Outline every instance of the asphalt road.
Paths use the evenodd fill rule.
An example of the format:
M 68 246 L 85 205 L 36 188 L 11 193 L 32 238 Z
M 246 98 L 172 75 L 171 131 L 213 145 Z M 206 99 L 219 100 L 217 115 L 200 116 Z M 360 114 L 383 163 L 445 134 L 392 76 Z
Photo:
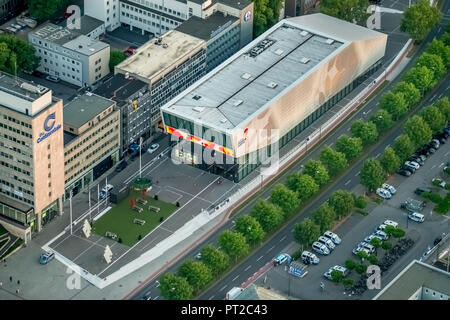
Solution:
M 382 153 L 387 146 L 403 131 L 403 125 L 398 126 L 374 146 L 344 175 L 326 190 L 320 196 L 301 211 L 308 213 L 299 215 L 285 226 L 250 256 L 238 265 L 221 280 L 199 297 L 200 300 L 213 299 L 224 299 L 226 292 L 234 286 L 239 285 L 250 277 L 283 249 L 293 241 L 292 231 L 296 223 L 304 219 L 319 206 L 328 199 L 333 192 L 338 189 L 351 189 L 360 183 L 358 175 L 363 161 L 369 157 L 374 157 Z M 274 184 L 284 182 L 287 176 L 301 168 L 302 164 L 311 159 L 317 159 L 324 145 L 331 145 L 343 134 L 348 134 L 352 123 L 359 118 L 367 120 L 378 110 L 378 101 L 382 94 L 390 89 L 412 65 L 411 62 L 396 79 L 381 90 L 369 101 L 346 120 L 320 143 L 310 150 L 310 153 L 300 160 L 274 181 Z M 165 271 L 176 272 L 185 258 L 193 257 L 207 245 L 217 243 L 218 237 L 223 230 L 232 228 L 232 221 L 229 221 L 220 228 L 200 245 L 190 251 L 181 259 Z M 430 92 L 418 108 L 428 105 L 449 91 L 450 81 L 448 76 L 441 85 Z M 161 299 L 158 280 L 156 279 L 133 295 L 133 299 L 141 299 L 144 295 L 150 296 L 154 299 Z M 420 55 L 425 49 L 425 44 L 443 33 L 448 19 L 445 15 L 440 25 L 432 30 L 427 38 L 416 52 L 414 57 Z M 233 219 L 248 212 L 260 198 L 268 198 L 272 192 L 270 186 L 258 197 L 251 201 L 234 215 Z M 450 10 L 450 1 L 445 1 L 443 12 Z M 240 280 L 232 284 L 235 279 Z

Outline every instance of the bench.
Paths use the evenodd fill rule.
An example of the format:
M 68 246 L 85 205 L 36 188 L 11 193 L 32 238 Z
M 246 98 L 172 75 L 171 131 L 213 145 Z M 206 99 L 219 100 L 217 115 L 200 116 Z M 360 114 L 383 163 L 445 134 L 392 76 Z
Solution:
M 139 198 L 135 201 L 140 204 L 145 205 L 147 204 L 147 200 L 146 200 Z
M 155 206 L 150 205 L 148 208 L 148 209 L 152 211 L 159 212 L 160 210 L 160 208 Z
M 141 213 L 143 210 L 143 208 L 136 206 L 134 206 L 133 209 L 134 210 L 138 212 L 139 213 Z
M 111 240 L 116 240 L 117 238 L 117 234 L 116 234 L 112 232 L 107 231 L 105 235 L 107 237 L 113 239 Z
M 145 224 L 146 222 L 147 221 L 143 220 L 135 218 L 133 222 L 133 223 L 141 225 L 141 226 Z

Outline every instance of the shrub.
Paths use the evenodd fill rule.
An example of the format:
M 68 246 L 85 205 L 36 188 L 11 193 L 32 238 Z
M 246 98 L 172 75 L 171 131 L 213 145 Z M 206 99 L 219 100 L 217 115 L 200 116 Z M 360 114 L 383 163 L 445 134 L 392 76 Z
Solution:
M 118 239 L 118 243 L 122 243 L 122 238 L 120 236 Z
M 142 235 L 138 235 L 138 241 L 142 240 Z
M 161 216 L 159 220 L 160 224 L 162 221 L 163 223 L 164 217 Z
M 357 264 L 353 259 L 349 259 L 345 261 L 345 267 L 350 270 L 356 269 L 355 268 Z
M 342 282 L 344 286 L 345 287 L 347 288 L 352 286 L 354 284 L 354 280 L 350 278 L 344 278 L 342 281 Z
M 369 213 L 366 211 L 362 209 L 358 208 L 357 209 L 356 207 L 355 212 L 359 213 L 364 216 L 367 216 Z
M 367 268 L 368 267 L 364 264 L 359 264 L 355 267 L 355 271 L 359 274 L 362 274 L 366 272 Z
M 363 209 L 367 206 L 367 202 L 363 196 L 360 196 L 355 199 L 355 207 L 362 209 Z
M 177 200 L 176 205 L 178 207 L 180 207 L 180 204 Z
M 296 251 L 292 254 L 292 258 L 293 260 L 297 260 L 300 259 L 302 252 L 302 250 L 298 250 Z
M 382 248 L 383 249 L 387 251 L 391 249 L 392 247 L 392 243 L 388 241 L 383 241 L 381 246 Z
M 399 228 L 395 228 L 393 232 L 392 231 L 392 236 L 395 238 L 400 238 L 404 237 L 405 233 L 405 231 Z
M 342 280 L 343 276 L 342 272 L 335 270 L 334 269 L 331 273 L 331 277 L 333 282 L 338 283 Z
M 371 255 L 367 258 L 369 262 L 373 265 L 377 265 L 378 264 L 378 260 L 376 256 L 372 254 L 373 255 Z

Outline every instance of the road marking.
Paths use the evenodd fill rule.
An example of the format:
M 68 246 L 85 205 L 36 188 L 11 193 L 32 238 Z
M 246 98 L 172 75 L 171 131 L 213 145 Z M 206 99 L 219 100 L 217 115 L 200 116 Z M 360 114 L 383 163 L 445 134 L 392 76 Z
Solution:
M 432 169 L 437 166 L 435 165 L 434 165 L 430 168 Z
M 450 84 L 446 89 L 447 92 L 450 88 Z
M 256 261 L 258 261 L 262 259 L 263 257 L 264 256 L 260 256 Z
M 222 287 L 219 291 L 222 291 L 228 286 L 226 285 Z
M 352 180 L 349 180 L 343 185 L 347 186 L 351 181 Z
M 346 130 L 349 131 L 351 130 L 351 127 L 350 127 Z
M 376 158 L 378 158 L 381 154 L 382 153 L 378 153 L 375 157 Z
M 440 25 L 437 32 L 439 33 L 441 31 L 442 27 Z
M 211 300 L 215 297 L 213 296 L 215 295 L 211 296 L 208 300 Z
M 359 170 L 355 175 L 356 176 L 354 177 L 359 176 L 360 172 Z
M 436 93 L 433 97 L 432 95 L 432 98 L 429 99 L 430 102 L 434 100 L 434 99 L 437 95 Z
M 250 265 L 244 269 L 244 271 L 248 271 L 251 267 L 251 265 Z
M 285 236 L 281 238 L 279 242 L 282 242 L 285 238 L 286 240 L 286 236 Z
M 239 278 L 239 275 L 236 276 L 236 277 L 231 280 L 234 281 L 238 278 Z
M 293 229 L 295 228 L 291 229 L 291 232 L 294 232 L 295 229 Z
M 443 95 L 444 94 L 442 94 L 441 93 L 438 97 L 440 100 Z
M 450 151 L 444 154 L 446 155 L 443 156 L 447 156 L 450 152 Z
M 441 163 L 439 166 L 439 168 L 443 166 L 444 164 L 445 163 Z
M 273 246 L 266 252 L 269 252 L 275 248 L 275 246 Z
M 156 296 L 153 300 L 157 300 L 159 297 L 160 296 Z

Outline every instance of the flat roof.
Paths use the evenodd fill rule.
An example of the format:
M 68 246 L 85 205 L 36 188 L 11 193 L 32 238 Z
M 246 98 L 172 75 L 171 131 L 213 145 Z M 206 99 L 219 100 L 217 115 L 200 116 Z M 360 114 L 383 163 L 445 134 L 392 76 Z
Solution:
M 327 61 L 336 55 L 342 47 L 349 45 L 353 39 L 378 38 L 380 33 L 322 14 L 314 14 L 281 21 L 227 60 L 219 66 L 160 109 L 164 111 L 192 121 L 204 123 L 209 127 L 222 131 L 231 130 L 246 122 L 261 112 L 278 96 L 295 85 L 320 64 Z
M 49 91 L 49 88 L 24 80 L 25 79 L 15 77 L 4 72 L 0 72 L 0 90 L 6 92 L 10 94 L 28 101 L 32 102 L 36 100 Z M 0 104 L 2 103 L 0 100 Z
M 76 98 L 64 106 L 63 111 L 63 118 L 64 124 L 68 125 L 72 127 L 78 128 L 85 124 L 108 108 L 116 102 L 111 100 L 92 93 L 87 93 Z
M 206 45 L 205 41 L 175 30 L 170 30 L 162 36 L 162 42 L 160 45 L 156 44 L 157 38 L 152 39 L 136 50 L 136 53 L 125 60 L 115 67 L 115 73 L 127 73 L 143 81 L 150 83 L 153 78 L 178 62 L 182 60 L 187 56 L 193 52 L 198 48 Z
M 374 299 L 379 300 L 404 300 L 408 299 L 418 290 L 422 287 L 425 287 L 443 294 L 450 296 L 450 273 L 444 271 L 424 263 L 415 260 L 408 266 L 377 295 Z
M 116 74 L 101 85 L 94 91 L 94 93 L 106 98 L 111 99 L 117 101 L 122 101 L 126 100 L 135 93 L 143 88 L 149 85 L 139 80 L 130 78 L 126 79 L 123 74 Z
M 220 3 L 228 6 L 233 8 L 241 10 L 247 7 L 251 2 L 246 0 L 213 0 L 213 4 L 216 3 Z M 204 0 L 203 2 L 205 2 Z
M 29 211 L 33 209 L 33 207 L 25 203 L 20 202 L 17 200 L 9 197 L 1 193 L 0 194 L 0 203 L 7 205 L 7 206 L 15 209 L 20 211 L 24 213 L 28 213 Z
M 81 53 L 87 56 L 94 54 L 109 47 L 109 44 L 104 42 L 92 39 L 84 35 L 81 35 L 76 38 L 64 44 L 63 47 L 67 48 L 74 51 Z
M 202 19 L 196 16 L 192 16 L 187 20 L 177 27 L 175 30 L 179 31 L 184 33 L 207 41 L 214 37 L 217 31 L 221 30 L 224 25 L 224 29 L 239 19 L 230 15 L 225 16 L 222 12 L 217 11 L 206 19 Z
M 76 29 L 72 30 L 74 31 L 81 34 L 86 35 L 93 31 L 94 30 L 100 27 L 104 24 L 104 22 L 88 15 L 83 15 L 80 19 L 80 29 Z M 66 26 L 68 25 L 67 24 L 71 18 L 70 16 L 66 21 Z

